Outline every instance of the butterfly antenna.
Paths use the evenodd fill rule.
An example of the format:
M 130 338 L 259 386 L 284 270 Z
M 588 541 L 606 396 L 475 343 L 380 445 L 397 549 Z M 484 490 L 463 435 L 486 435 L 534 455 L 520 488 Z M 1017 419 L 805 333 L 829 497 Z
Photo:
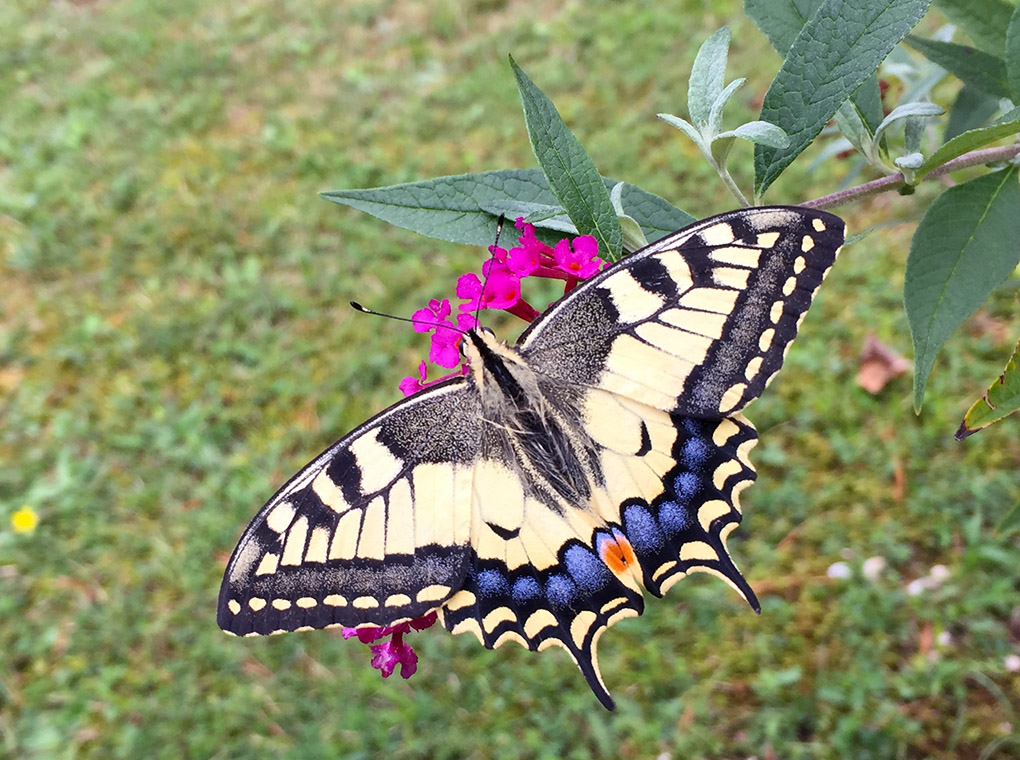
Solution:
M 488 270 L 485 272 L 479 297 L 478 305 L 475 310 L 474 317 L 476 326 L 480 322 L 479 317 L 488 280 L 492 270 L 492 263 L 490 263 Z M 505 214 L 500 214 L 498 219 L 495 240 L 492 246 L 490 246 L 490 257 L 489 261 L 492 262 L 495 258 L 495 250 L 498 244 L 505 218 Z
M 430 321 L 404 317 L 376 311 L 368 308 L 355 301 L 348 302 L 352 308 L 361 313 L 382 317 L 418 325 L 424 325 L 431 329 L 436 327 L 435 321 Z M 463 335 L 467 335 L 467 331 L 445 323 L 442 328 L 453 330 Z

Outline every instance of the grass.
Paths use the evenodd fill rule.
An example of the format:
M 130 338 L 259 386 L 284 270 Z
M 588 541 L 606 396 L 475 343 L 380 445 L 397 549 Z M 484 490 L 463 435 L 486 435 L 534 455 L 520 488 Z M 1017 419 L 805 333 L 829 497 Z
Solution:
M 1020 497 L 1020 448 L 1012 419 L 958 445 L 951 436 L 968 404 L 999 371 L 1011 345 L 1012 296 L 1001 293 L 951 341 L 932 377 L 923 416 L 912 414 L 909 377 L 899 378 L 875 398 L 854 385 L 858 353 L 868 332 L 910 354 L 900 295 L 910 225 L 882 229 L 846 251 L 808 317 L 782 375 L 749 413 L 761 431 L 758 483 L 744 495 L 747 518 L 731 545 L 764 603 L 757 618 L 716 578 L 696 576 L 602 639 L 602 670 L 620 706 L 605 715 L 563 653 L 533 655 L 513 646 L 489 653 L 472 640 L 432 630 L 415 636 L 422 668 L 412 681 L 381 681 L 361 646 L 323 632 L 241 641 L 220 634 L 213 613 L 223 565 L 243 525 L 277 485 L 342 432 L 398 397 L 397 384 L 427 350 L 413 331 L 352 313 L 348 299 L 402 314 L 451 292 L 456 275 L 478 262 L 479 252 L 420 238 L 317 199 L 318 190 L 387 184 L 443 174 L 533 165 L 506 56 L 509 50 L 558 106 L 604 174 L 632 181 L 701 216 L 732 205 L 693 148 L 651 117 L 657 111 L 682 112 L 687 73 L 699 41 L 731 19 L 735 38 L 730 76 L 751 76 L 731 110 L 751 113 L 778 61 L 733 2 L 688 3 L 670 13 L 651 3 L 614 4 L 593 12 L 581 4 L 376 0 L 348 3 L 253 0 L 242 3 L 17 2 L 0 6 L 0 623 L 0 753 L 13 758 L 444 757 L 936 758 L 1013 756 L 1020 741 L 1020 676 L 1005 665 L 1020 649 L 1017 540 L 993 529 Z M 845 212 L 853 228 L 916 214 L 934 190 L 925 187 L 915 198 L 881 198 Z M 797 202 L 831 190 L 835 175 L 806 177 L 801 161 L 769 193 L 773 202 Z M 939 564 L 950 572 L 939 588 L 911 596 L 906 587 Z M 34 533 L 14 534 L 9 517 L 26 504 L 42 518 Z M 877 581 L 862 577 L 862 561 L 876 555 L 887 562 Z M 748 187 L 749 151 L 733 157 L 738 181 Z M 854 571 L 845 581 L 826 575 L 837 560 Z

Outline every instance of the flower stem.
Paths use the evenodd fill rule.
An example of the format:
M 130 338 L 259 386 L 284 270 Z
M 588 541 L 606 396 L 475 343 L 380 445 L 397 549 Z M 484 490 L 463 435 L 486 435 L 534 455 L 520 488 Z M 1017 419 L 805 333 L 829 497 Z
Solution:
M 901 188 L 907 184 L 903 174 L 897 173 L 800 204 L 804 207 L 824 210 L 836 207 L 858 199 L 889 190 Z M 939 166 L 927 173 L 921 180 L 937 177 L 963 168 L 1013 159 L 1020 155 L 1020 144 L 983 149 L 966 153 Z

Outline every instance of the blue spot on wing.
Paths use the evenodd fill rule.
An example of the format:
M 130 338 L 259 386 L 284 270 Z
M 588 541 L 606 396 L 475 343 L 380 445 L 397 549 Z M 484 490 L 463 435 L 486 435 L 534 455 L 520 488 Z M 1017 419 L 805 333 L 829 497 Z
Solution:
M 664 544 L 664 538 L 655 520 L 650 513 L 644 506 L 633 504 L 624 509 L 624 528 L 626 536 L 634 548 L 640 552 L 657 552 Z
M 575 544 L 567 549 L 564 554 L 564 565 L 577 585 L 587 591 L 593 591 L 603 588 L 611 579 L 611 573 L 601 559 L 585 547 Z
M 570 606 L 577 596 L 577 586 L 565 575 L 557 574 L 549 577 L 545 584 L 546 588 L 546 595 L 551 603 L 555 606 L 560 607 L 566 607 Z
M 695 469 L 699 468 L 704 464 L 708 457 L 710 452 L 708 444 L 703 438 L 689 438 L 684 444 L 682 452 L 682 458 L 687 467 L 691 469 Z
M 685 502 L 689 501 L 701 488 L 702 482 L 701 478 L 693 472 L 681 472 L 674 480 L 674 488 L 676 495 L 680 501 Z
M 505 576 L 497 570 L 484 570 L 478 573 L 476 580 L 477 587 L 481 595 L 486 596 L 492 596 L 505 595 L 509 593 L 509 585 Z
M 667 532 L 675 534 L 682 532 L 691 525 L 691 517 L 686 507 L 674 501 L 668 501 L 662 503 L 659 507 L 658 519 L 660 523 Z
M 527 603 L 541 597 L 542 593 L 541 587 L 536 579 L 532 577 L 520 577 L 513 584 L 511 595 L 514 600 L 519 603 Z

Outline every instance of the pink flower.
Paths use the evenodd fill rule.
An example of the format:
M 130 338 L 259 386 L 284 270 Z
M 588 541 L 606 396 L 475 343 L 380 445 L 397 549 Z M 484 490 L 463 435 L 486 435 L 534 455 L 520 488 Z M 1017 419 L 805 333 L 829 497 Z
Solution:
M 562 239 L 555 246 L 553 257 L 557 268 L 578 279 L 586 279 L 598 272 L 602 262 L 598 256 L 598 246 L 594 236 L 584 235 L 573 239 L 573 247 L 569 239 Z
M 408 680 L 417 670 L 418 657 L 411 646 L 403 642 L 400 634 L 395 634 L 390 642 L 371 646 L 372 656 L 371 665 L 380 671 L 383 677 L 388 678 L 399 663 L 401 669 L 401 677 Z
M 501 263 L 490 259 L 482 268 L 484 274 L 488 275 L 484 289 L 481 281 L 475 273 L 466 273 L 458 279 L 456 290 L 457 297 L 468 300 L 458 308 L 465 312 L 473 312 L 478 309 L 508 309 L 521 300 L 520 278 Z
M 427 379 L 427 362 L 421 361 L 419 367 L 419 375 L 420 379 L 412 376 L 405 377 L 399 384 L 399 388 L 406 398 L 410 396 L 426 387 Z
M 422 333 L 433 331 L 429 356 L 430 361 L 438 365 L 449 368 L 457 366 L 460 362 L 459 342 L 462 336 L 454 323 L 448 318 L 451 312 L 450 302 L 446 299 L 441 301 L 432 299 L 427 308 L 418 310 L 412 316 L 415 331 Z M 413 387 L 406 377 L 401 385 L 401 389 Z
M 416 672 L 418 658 L 412 647 L 403 640 L 403 636 L 413 630 L 425 630 L 437 621 L 437 614 L 433 612 L 425 616 L 392 626 L 354 628 L 342 627 L 342 635 L 345 640 L 356 636 L 362 643 L 371 644 L 386 636 L 392 636 L 390 641 L 371 646 L 372 658 L 371 665 L 380 671 L 383 677 L 389 677 L 399 664 L 403 679 L 409 678 Z

